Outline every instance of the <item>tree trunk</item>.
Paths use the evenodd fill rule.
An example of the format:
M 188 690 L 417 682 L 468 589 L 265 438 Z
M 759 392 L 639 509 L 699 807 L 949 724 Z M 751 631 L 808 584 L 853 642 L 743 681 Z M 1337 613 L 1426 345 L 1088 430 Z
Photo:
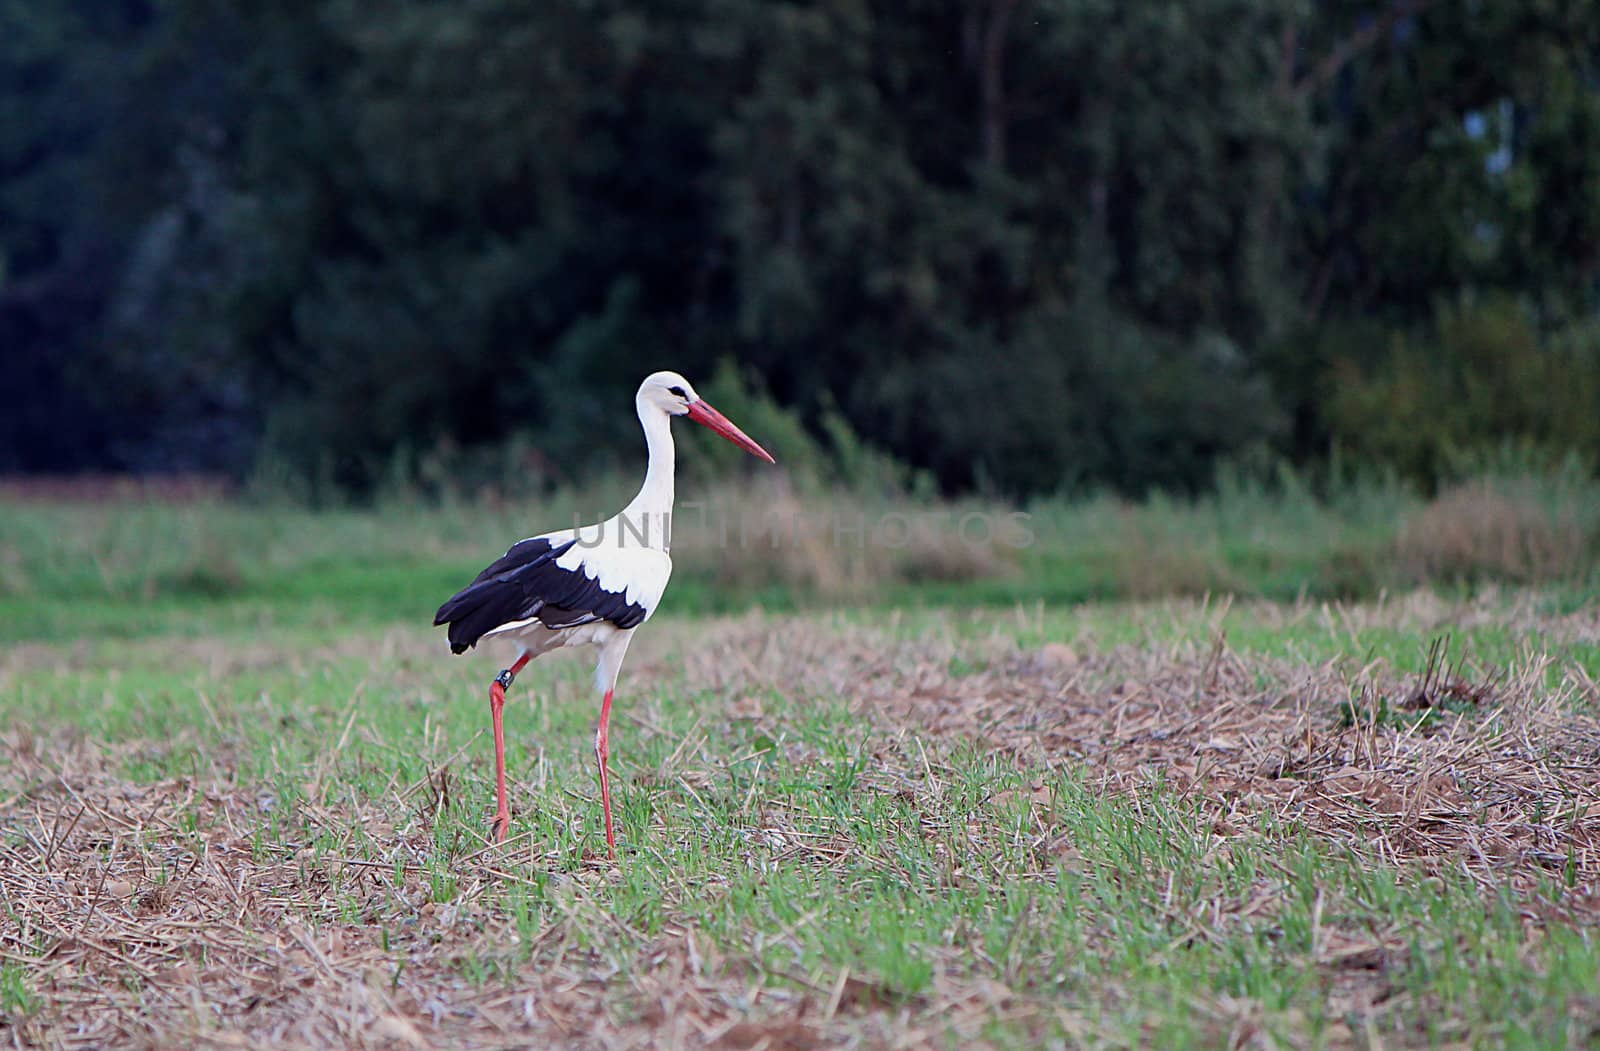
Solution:
M 1006 156 L 1006 131 L 1007 119 L 1004 77 L 1005 43 L 1011 17 L 1017 5 L 1017 0 L 996 0 L 988 6 L 978 69 L 982 107 L 981 116 L 982 156 L 985 164 L 997 169 L 1004 169 Z

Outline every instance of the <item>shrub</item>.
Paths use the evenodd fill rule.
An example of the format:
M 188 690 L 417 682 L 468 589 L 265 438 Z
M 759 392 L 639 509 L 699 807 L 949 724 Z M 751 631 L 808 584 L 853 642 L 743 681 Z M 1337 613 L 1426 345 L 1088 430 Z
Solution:
M 1451 485 L 1400 527 L 1394 548 L 1399 575 L 1411 581 L 1492 579 L 1520 583 L 1576 579 L 1594 564 L 1595 507 L 1561 484 L 1561 477 L 1485 477 Z
M 1430 329 L 1418 334 L 1389 333 L 1386 352 L 1375 357 L 1369 348 L 1347 348 L 1326 362 L 1320 406 L 1331 438 L 1340 452 L 1362 463 L 1392 467 L 1406 477 L 1430 487 L 1471 470 L 1475 461 L 1511 443 L 1534 467 L 1547 468 L 1574 452 L 1592 464 L 1600 449 L 1600 333 L 1591 327 L 1576 327 L 1549 337 L 1541 336 L 1524 310 L 1513 302 L 1498 300 L 1482 304 L 1463 304 L 1440 311 Z

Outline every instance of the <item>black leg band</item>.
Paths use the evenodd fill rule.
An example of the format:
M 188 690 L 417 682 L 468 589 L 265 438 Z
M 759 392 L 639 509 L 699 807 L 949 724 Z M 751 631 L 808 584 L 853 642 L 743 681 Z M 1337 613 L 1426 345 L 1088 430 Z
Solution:
M 516 675 L 511 669 L 507 668 L 502 670 L 494 681 L 504 689 L 509 688 L 512 684 Z

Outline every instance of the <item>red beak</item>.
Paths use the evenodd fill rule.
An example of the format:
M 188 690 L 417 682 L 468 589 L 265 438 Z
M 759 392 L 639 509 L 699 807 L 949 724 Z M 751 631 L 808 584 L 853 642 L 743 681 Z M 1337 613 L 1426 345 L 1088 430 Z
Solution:
M 705 426 L 730 441 L 769 463 L 775 463 L 774 458 L 765 450 L 705 400 L 701 399 L 690 404 L 687 413 L 689 419 Z

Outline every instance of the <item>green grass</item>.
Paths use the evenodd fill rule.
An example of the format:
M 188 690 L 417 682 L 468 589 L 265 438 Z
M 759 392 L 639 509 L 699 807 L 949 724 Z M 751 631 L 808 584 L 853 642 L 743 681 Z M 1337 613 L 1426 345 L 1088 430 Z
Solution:
M 1226 480 L 1217 492 L 1185 502 L 1158 496 L 1136 503 L 1108 497 L 1037 502 L 1022 527 L 993 524 L 994 543 L 968 545 L 955 525 L 973 513 L 999 524 L 1014 512 L 998 503 L 922 504 L 902 494 L 836 492 L 793 478 L 799 497 L 765 475 L 759 484 L 709 483 L 683 495 L 712 509 L 683 512 L 673 552 L 679 567 L 669 600 L 678 612 L 709 614 L 748 609 L 791 610 L 869 604 L 893 608 L 1091 602 L 1224 593 L 1286 601 L 1373 598 L 1423 585 L 1466 595 L 1492 584 L 1540 588 L 1548 601 L 1579 609 L 1600 587 L 1600 484 L 1573 468 L 1551 474 L 1489 474 L 1467 480 L 1431 501 L 1394 482 L 1356 481 L 1319 496 L 1290 474 L 1269 485 Z M 586 492 L 560 491 L 527 503 L 433 503 L 397 498 L 371 508 L 313 511 L 286 505 L 0 505 L 0 641 L 181 634 L 418 621 L 513 541 L 536 531 L 604 517 L 627 498 L 626 481 L 608 477 Z M 915 544 L 871 547 L 885 514 L 926 524 Z M 800 530 L 815 542 L 771 545 L 762 528 L 768 514 L 790 523 L 801 512 L 818 517 Z
M 595 709 L 581 661 L 539 661 L 518 680 L 509 714 L 517 842 L 485 872 L 483 831 L 490 802 L 482 693 L 494 659 L 449 660 L 421 630 L 349 631 L 330 641 L 313 624 L 229 634 L 214 639 L 114 641 L 83 663 L 28 659 L 3 678 L 6 719 L 40 743 L 74 735 L 96 742 L 121 783 L 189 783 L 256 801 L 227 820 L 263 860 L 296 859 L 290 876 L 312 928 L 378 929 L 412 947 L 420 908 L 470 901 L 481 927 L 445 940 L 446 971 L 479 996 L 525 987 L 548 968 L 580 961 L 586 973 L 650 974 L 658 947 L 690 932 L 727 987 L 786 989 L 825 1004 L 846 975 L 845 1027 L 908 1011 L 942 1041 L 1021 1047 L 1082 1033 L 1113 1044 L 1216 1045 L 1243 1024 L 1269 1042 L 1332 1047 L 1376 1037 L 1389 1045 L 1484 1041 L 1512 1047 L 1566 1047 L 1596 1016 L 1582 1011 L 1600 985 L 1600 950 L 1586 928 L 1555 923 L 1530 936 L 1525 893 L 1490 894 L 1459 872 L 1421 876 L 1263 815 L 1249 832 L 1218 841 L 1212 816 L 1157 780 L 1136 797 L 1105 793 L 1084 764 L 1021 760 L 956 740 L 893 733 L 862 718 L 847 695 L 787 686 L 712 686 L 680 673 L 664 649 L 645 646 L 642 659 L 666 664 L 629 687 L 615 736 L 622 865 L 609 875 L 594 853 L 603 840 L 588 747 Z M 1349 631 L 1337 618 L 1267 606 L 1228 611 L 1138 606 L 960 616 L 913 611 L 885 633 L 885 645 L 952 638 L 959 670 L 980 674 L 997 637 L 1025 649 L 1055 641 L 1089 651 L 1183 645 L 1222 627 L 1241 660 L 1317 662 L 1357 650 L 1395 651 L 1414 668 L 1427 648 L 1422 633 L 1397 626 Z M 198 803 L 142 849 L 165 856 L 155 881 L 181 870 L 219 820 Z M 7 1014 L 32 1015 L 40 1002 L 26 967 L 9 961 L 0 979 Z M 1491 655 L 1512 653 L 1530 637 L 1512 626 L 1463 631 L 1459 645 Z M 614 982 L 603 995 L 614 1019 L 649 1014 L 640 987 Z M 1366 938 L 1378 962 L 1350 970 L 1327 960 Z M 729 704 L 748 688 L 760 691 L 760 719 L 730 718 Z M 696 624 L 669 621 L 651 627 L 679 642 L 696 637 Z M 859 616 L 828 617 L 805 630 L 847 633 Z M 1591 674 L 1600 673 L 1600 654 L 1588 643 L 1570 651 Z M 980 989 L 999 989 L 1010 1008 L 971 1006 Z M 351 872 L 373 872 L 382 894 L 358 894 Z M 41 762 L 70 778 L 73 765 L 45 747 Z M 1383 1003 L 1366 1003 L 1345 987 L 1382 989 Z M 561 929 L 560 961 L 540 936 Z M 934 1006 L 963 1004 L 948 1026 Z M 413 961 L 413 981 L 442 981 Z
M 0 965 L 0 1020 L 25 1018 L 39 1008 L 39 1001 L 29 988 L 28 973 L 24 966 L 17 962 L 7 961 Z
M 1310 730 L 1343 748 L 1369 731 L 1395 747 L 1432 734 L 1517 743 L 1521 708 L 1400 711 L 1403 690 L 1425 672 L 1433 639 L 1449 638 L 1448 663 L 1479 683 L 1513 669 L 1530 704 L 1557 693 L 1571 718 L 1594 720 L 1596 701 L 1570 685 L 1600 679 L 1600 646 L 1580 590 L 1411 592 L 1376 603 L 1234 601 L 1053 603 L 1035 594 L 1026 602 L 946 607 L 936 585 L 897 607 L 708 619 L 705 581 L 686 574 L 631 652 L 612 735 L 622 861 L 607 863 L 590 748 L 596 711 L 587 660 L 540 659 L 518 678 L 507 713 L 514 841 L 494 850 L 483 839 L 492 802 L 485 690 L 501 656 L 450 657 L 427 623 L 433 605 L 519 530 L 522 513 L 445 508 L 406 516 L 207 508 L 74 509 L 7 508 L 2 635 L 15 645 L 0 661 L 0 836 L 10 931 L 0 931 L 0 1027 L 46 1043 L 79 1005 L 105 999 L 104 1017 L 175 1040 L 196 1031 L 170 961 L 193 958 L 193 981 L 219 1005 L 206 1024 L 257 1036 L 284 1024 L 336 1036 L 338 1014 L 379 988 L 392 1004 L 367 1018 L 405 1017 L 432 1042 L 472 1042 L 494 1016 L 531 1042 L 558 1041 L 584 1014 L 619 1040 L 694 1015 L 708 1032 L 744 1018 L 770 1039 L 882 1042 L 908 1024 L 927 1046 L 1231 1046 L 1577 1046 L 1600 1037 L 1600 945 L 1593 936 L 1589 861 L 1480 867 L 1477 856 L 1393 855 L 1251 796 L 1202 795 L 1159 764 L 1111 777 L 1117 757 L 995 747 L 985 724 L 918 722 L 994 692 L 1020 691 L 1043 710 L 1060 694 L 1024 667 L 1054 646 L 1080 661 L 1085 700 L 1195 681 L 1216 651 L 1233 663 L 1229 700 L 1306 695 Z M 332 968 L 310 985 L 280 984 L 258 1020 L 230 991 L 277 977 L 258 960 L 295 949 L 278 932 L 303 924 Z M 1585 801 L 1553 794 L 1534 825 L 1576 838 Z M 172 909 L 230 935 L 203 951 L 159 926 Z M 131 972 L 55 928 L 65 914 L 150 973 Z M 128 883 L 126 912 L 84 906 L 106 880 Z M 541 1006 L 527 1020 L 503 1007 L 531 991 Z M 1176 727 L 1202 741 L 1228 727 Z M 896 706 L 934 690 L 932 709 Z

